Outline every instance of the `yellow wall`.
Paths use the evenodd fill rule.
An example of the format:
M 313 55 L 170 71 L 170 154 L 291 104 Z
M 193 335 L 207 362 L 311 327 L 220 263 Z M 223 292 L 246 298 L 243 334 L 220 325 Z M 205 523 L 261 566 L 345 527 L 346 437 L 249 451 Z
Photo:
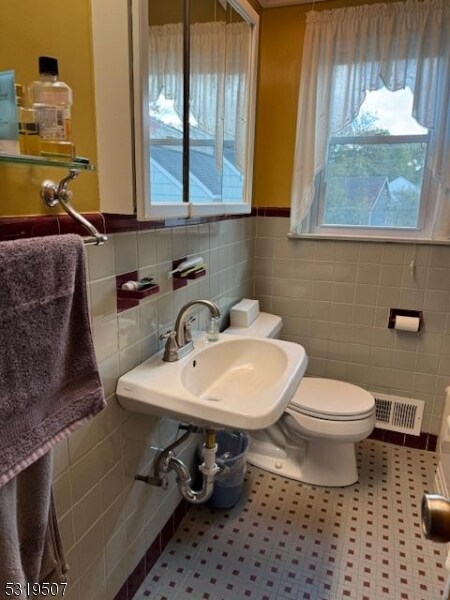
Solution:
M 294 147 L 298 89 L 304 28 L 304 17 L 308 9 L 303 5 L 263 11 L 261 22 L 259 78 L 259 84 L 257 100 L 257 114 L 253 203 L 258 206 L 289 206 L 290 185 L 292 173 L 292 160 Z
M 170 23 L 176 23 L 181 21 L 183 17 L 183 4 L 182 0 L 166 0 L 163 2 L 159 1 L 153 2 L 149 0 L 149 17 L 150 25 L 160 25 Z M 226 13 L 222 7 L 218 0 L 192 0 L 190 6 L 191 22 L 226 20 Z M 260 14 L 262 11 L 261 7 L 256 0 L 249 0 L 250 5 Z M 237 13 L 234 17 L 238 18 Z
M 16 70 L 16 82 L 26 85 L 38 77 L 38 56 L 43 55 L 55 56 L 59 62 L 60 78 L 72 87 L 74 94 L 74 103 L 72 112 L 73 136 L 77 154 L 88 157 L 92 163 L 96 164 L 96 147 L 90 23 L 90 0 L 21 0 L 17 2 L 9 0 L 0 0 L 0 70 Z M 45 210 L 39 196 L 40 183 L 45 178 L 59 179 L 65 175 L 65 170 L 22 166 L 6 166 L 0 163 L 0 216 L 10 215 L 55 214 L 55 209 Z M 81 173 L 78 180 L 71 185 L 74 194 L 73 205 L 82 212 L 97 211 L 99 204 L 97 174 Z
M 264 10 L 262 16 L 260 47 L 259 85 L 257 104 L 257 115 L 253 203 L 257 206 L 289 207 L 290 203 L 291 186 L 296 129 L 297 107 L 303 43 L 306 21 L 306 14 L 313 7 L 310 3 L 301 5 Z M 327 10 L 347 6 L 372 3 L 379 0 L 332 0 L 314 5 L 314 10 Z
M 183 4 L 182 0 L 174 0 L 162 2 L 155 2 L 149 0 L 149 25 L 162 25 L 170 23 L 177 23 L 183 21 Z M 213 22 L 222 20 L 226 20 L 226 13 L 222 7 L 218 2 L 211 2 L 211 0 L 192 0 L 190 4 L 190 16 L 191 22 Z

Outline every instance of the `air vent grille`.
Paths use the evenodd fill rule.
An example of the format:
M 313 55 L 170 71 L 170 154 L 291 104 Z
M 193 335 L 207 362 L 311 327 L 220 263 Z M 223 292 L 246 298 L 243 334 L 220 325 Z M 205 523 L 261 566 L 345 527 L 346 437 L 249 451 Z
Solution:
M 424 406 L 424 401 L 388 395 L 379 394 L 375 392 L 373 394 L 375 398 L 376 416 L 376 426 L 382 429 L 401 432 L 416 435 L 420 435 Z

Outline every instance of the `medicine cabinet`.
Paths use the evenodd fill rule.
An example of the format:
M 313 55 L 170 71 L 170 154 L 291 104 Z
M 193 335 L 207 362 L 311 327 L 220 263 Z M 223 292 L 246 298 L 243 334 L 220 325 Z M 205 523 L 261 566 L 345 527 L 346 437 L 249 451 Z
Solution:
M 132 0 L 129 7 L 121 0 L 91 0 L 92 11 L 97 119 L 99 176 L 102 210 L 126 214 L 136 211 L 139 220 L 211 215 L 249 213 L 251 209 L 259 15 L 246 0 Z

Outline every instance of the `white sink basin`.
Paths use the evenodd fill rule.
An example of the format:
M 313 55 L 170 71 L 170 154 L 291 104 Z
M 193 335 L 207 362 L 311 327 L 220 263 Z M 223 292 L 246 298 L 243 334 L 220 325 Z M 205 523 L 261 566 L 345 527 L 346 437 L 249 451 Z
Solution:
M 215 427 L 225 427 L 252 430 L 263 429 L 274 423 L 281 415 L 295 392 L 306 369 L 307 357 L 303 347 L 294 343 L 272 339 L 252 338 L 221 334 L 217 342 L 209 342 L 201 338 L 195 341 L 195 349 L 179 361 L 170 363 L 162 361 L 162 352 L 143 363 L 118 379 L 117 396 L 121 405 L 130 411 L 171 417 L 196 425 Z

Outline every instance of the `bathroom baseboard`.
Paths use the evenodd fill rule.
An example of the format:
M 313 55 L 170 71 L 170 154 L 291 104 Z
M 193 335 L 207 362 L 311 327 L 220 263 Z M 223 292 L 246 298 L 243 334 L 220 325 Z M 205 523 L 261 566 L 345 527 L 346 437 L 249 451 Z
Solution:
M 418 436 L 380 429 L 381 428 L 375 428 L 369 437 L 369 438 L 401 446 L 436 452 L 438 436 L 434 434 L 423 432 Z
M 114 598 L 114 600 L 131 600 L 167 545 L 190 507 L 189 503 L 183 499 L 179 504 L 146 552 L 143 557 Z

